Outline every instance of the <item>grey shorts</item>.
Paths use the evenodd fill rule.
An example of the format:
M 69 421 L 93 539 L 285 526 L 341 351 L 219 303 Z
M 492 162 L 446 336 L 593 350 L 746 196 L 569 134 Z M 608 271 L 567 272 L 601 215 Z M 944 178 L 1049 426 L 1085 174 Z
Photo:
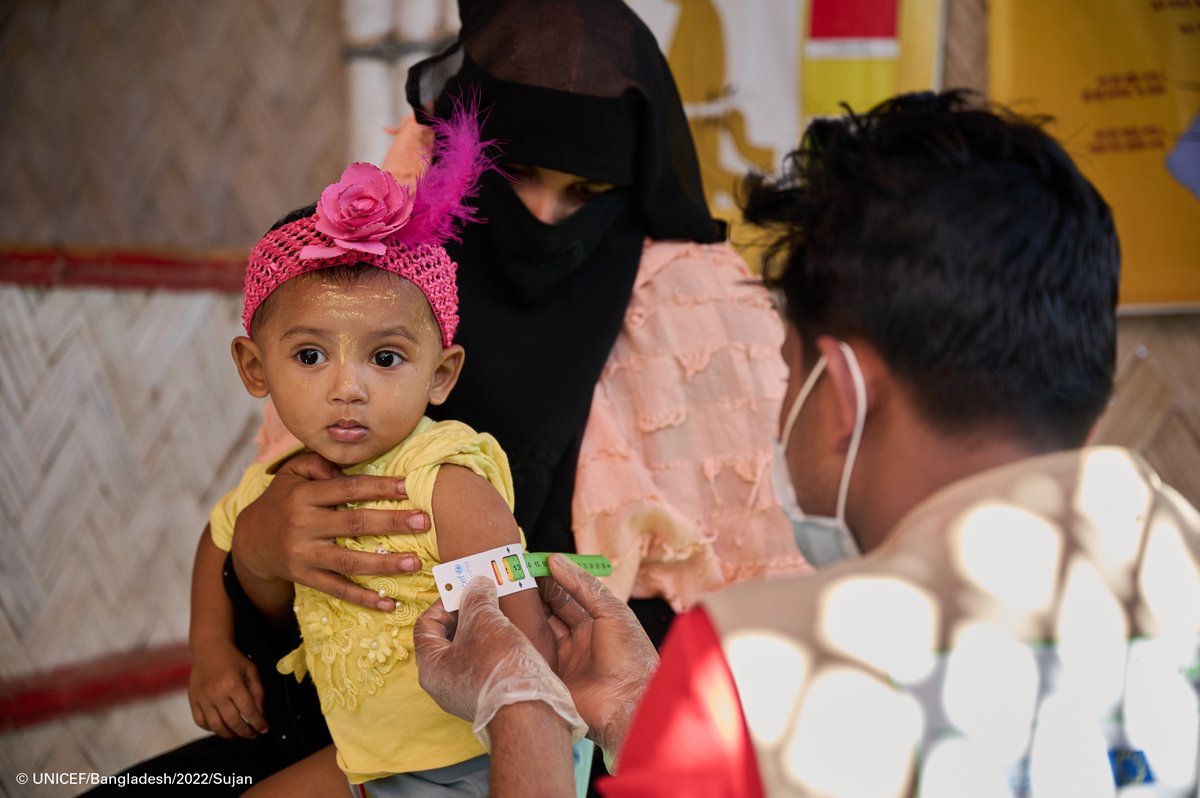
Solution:
M 469 760 L 440 768 L 398 774 L 366 782 L 360 785 L 350 785 L 350 794 L 356 798 L 440 798 L 453 796 L 457 797 L 484 798 L 488 795 L 490 757 L 485 754 Z
M 400 774 L 367 782 L 361 785 L 350 785 L 351 795 L 355 798 L 433 798 L 441 796 L 478 796 L 483 797 L 488 795 L 490 758 L 487 754 L 443 768 Z M 576 795 L 581 797 L 587 794 L 594 749 L 592 741 L 584 739 L 574 744 L 573 749 Z

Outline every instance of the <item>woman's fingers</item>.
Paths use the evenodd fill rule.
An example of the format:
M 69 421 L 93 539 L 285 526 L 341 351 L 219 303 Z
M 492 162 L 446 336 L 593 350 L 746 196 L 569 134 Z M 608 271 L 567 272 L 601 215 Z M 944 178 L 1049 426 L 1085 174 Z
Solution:
M 364 475 L 343 476 L 339 473 L 331 478 L 311 480 L 299 482 L 292 491 L 303 491 L 303 504 L 331 508 L 353 502 L 392 500 L 397 501 L 407 497 L 403 480 L 395 477 Z M 297 471 L 296 478 L 303 478 L 302 474 Z

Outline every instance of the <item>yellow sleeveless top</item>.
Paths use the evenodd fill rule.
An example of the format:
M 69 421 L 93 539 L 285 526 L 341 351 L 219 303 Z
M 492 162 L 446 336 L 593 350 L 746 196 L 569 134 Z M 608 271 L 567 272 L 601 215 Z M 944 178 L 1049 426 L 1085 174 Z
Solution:
M 384 776 L 451 765 L 485 753 L 468 723 L 443 712 L 418 685 L 412 637 L 414 620 L 439 597 L 430 570 L 440 561 L 431 496 L 439 467 L 446 462 L 465 467 L 488 480 L 513 508 L 512 476 L 505 455 L 494 438 L 455 421 L 434 422 L 425 417 L 401 444 L 373 461 L 345 469 L 346 473 L 404 477 L 409 499 L 402 501 L 365 502 L 354 506 L 388 509 L 420 509 L 430 516 L 431 528 L 424 533 L 337 539 L 337 544 L 356 551 L 414 552 L 422 559 L 423 569 L 416 573 L 384 576 L 351 576 L 352 581 L 393 598 L 398 603 L 392 613 L 365 609 L 297 584 L 294 608 L 303 638 L 302 645 L 278 662 L 279 672 L 294 674 L 299 681 L 307 672 L 315 683 L 343 772 L 355 784 Z M 264 492 L 280 459 L 250 466 L 239 485 L 219 502 L 209 517 L 214 543 L 227 552 L 231 546 L 236 514 Z

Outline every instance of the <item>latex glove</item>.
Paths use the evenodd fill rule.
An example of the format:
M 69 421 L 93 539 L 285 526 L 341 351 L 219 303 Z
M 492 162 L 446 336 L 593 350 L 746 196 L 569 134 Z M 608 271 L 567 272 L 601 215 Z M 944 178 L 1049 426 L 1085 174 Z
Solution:
M 494 581 L 478 576 L 466 586 L 457 615 L 445 610 L 439 599 L 418 619 L 414 628 L 414 640 L 420 685 L 445 711 L 472 722 L 476 735 L 487 750 L 491 750 L 487 727 L 501 706 L 527 701 L 543 701 L 570 726 L 572 742 L 582 739 L 587 728 L 572 702 L 569 692 L 525 635 L 499 609 Z
M 552 578 L 539 579 L 543 599 L 552 612 L 550 622 L 558 643 L 558 673 L 570 692 L 576 707 L 590 728 L 589 735 L 615 762 L 625 738 L 635 710 L 659 662 L 658 654 L 635 616 L 626 603 L 614 595 L 597 579 L 560 554 L 549 557 Z
M 428 517 L 416 511 L 369 509 L 336 510 L 347 502 L 375 500 L 398 500 L 406 497 L 401 479 L 364 475 L 344 476 L 333 464 L 313 452 L 300 454 L 284 463 L 264 493 L 240 513 L 236 521 L 233 542 L 233 556 L 238 577 L 252 599 L 264 609 L 252 582 L 281 585 L 276 603 L 283 603 L 285 615 L 291 608 L 291 583 L 300 583 L 363 607 L 388 611 L 395 608 L 394 602 L 348 580 L 346 574 L 392 574 L 420 570 L 420 558 L 409 554 L 358 552 L 336 546 L 335 539 L 342 536 L 389 535 L 418 532 L 428 529 Z

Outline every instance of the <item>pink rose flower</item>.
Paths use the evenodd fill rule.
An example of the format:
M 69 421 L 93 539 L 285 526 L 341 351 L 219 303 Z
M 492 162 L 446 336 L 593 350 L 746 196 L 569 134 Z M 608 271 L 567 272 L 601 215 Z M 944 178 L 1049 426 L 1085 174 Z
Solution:
M 301 249 L 300 258 L 330 258 L 354 250 L 377 255 L 385 254 L 387 242 L 409 221 L 413 208 L 413 192 L 401 184 L 389 173 L 371 164 L 359 162 L 348 165 L 339 181 L 324 188 L 317 206 L 315 226 L 317 230 L 331 237 L 337 246 L 331 247 L 308 245 Z

